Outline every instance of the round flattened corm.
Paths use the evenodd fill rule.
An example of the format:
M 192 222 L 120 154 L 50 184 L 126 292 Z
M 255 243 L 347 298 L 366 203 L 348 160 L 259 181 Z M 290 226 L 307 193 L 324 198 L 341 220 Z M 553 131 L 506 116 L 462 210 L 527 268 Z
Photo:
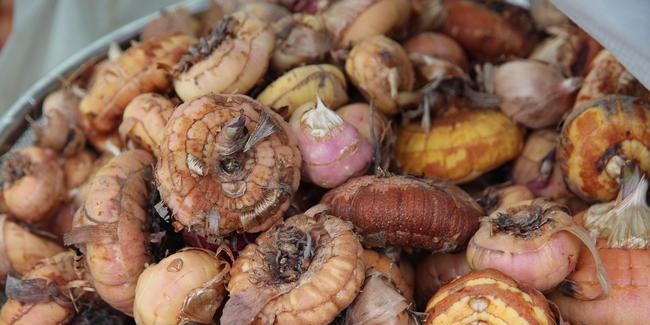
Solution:
M 163 92 L 172 87 L 168 69 L 175 64 L 195 39 L 191 36 L 175 34 L 169 34 L 155 37 L 131 47 L 116 59 L 108 62 L 96 72 L 89 90 L 80 103 L 80 108 L 82 115 L 82 126 L 88 134 L 103 133 L 109 133 L 117 128 L 121 121 L 123 111 L 132 99 L 140 94 L 148 92 Z
M 193 323 L 204 324 L 211 324 L 215 314 L 226 298 L 225 282 L 227 282 L 230 265 L 217 254 L 207 250 L 190 247 L 181 250 L 163 259 L 157 264 L 148 267 L 142 273 L 138 279 L 134 304 L 134 317 L 138 325 L 169 325 Z
M 620 186 L 619 181 L 622 166 L 627 159 L 638 165 L 643 172 L 650 175 L 650 104 L 637 98 L 625 96 L 608 96 L 590 101 L 575 109 L 566 119 L 561 133 L 559 149 L 560 160 L 566 183 L 573 192 L 585 200 L 609 201 L 615 198 Z
M 221 20 L 211 33 L 192 46 L 179 62 L 174 81 L 174 88 L 179 97 L 185 101 L 210 93 L 246 93 L 255 85 L 266 72 L 273 49 L 275 40 L 275 35 L 267 23 L 250 14 L 243 12 L 238 12 Z
M 322 214 L 311 216 L 309 209 L 305 214 L 292 217 L 276 225 L 258 237 L 254 243 L 249 245 L 241 252 L 230 273 L 231 278 L 227 288 L 231 295 L 224 308 L 220 323 L 233 325 L 250 324 L 258 325 L 267 324 L 304 324 L 321 325 L 330 324 L 340 312 L 344 310 L 358 294 L 365 277 L 365 267 L 361 258 L 362 247 L 350 224 L 338 218 Z
M 417 247 L 441 252 L 454 251 L 465 245 L 479 225 L 479 217 L 483 215 L 483 211 L 472 199 L 469 195 L 454 185 L 447 185 L 410 177 L 400 176 L 379 177 L 375 176 L 364 176 L 352 179 L 327 193 L 320 202 L 331 205 L 331 214 L 352 222 L 364 238 L 364 244 L 372 247 L 395 246 Z
M 163 201 L 171 208 L 176 229 L 186 228 L 200 235 L 212 238 L 226 235 L 235 231 L 257 232 L 267 229 L 288 209 L 293 192 L 298 188 L 300 177 L 301 156 L 292 132 L 281 117 L 257 101 L 242 95 L 223 95 L 211 94 L 186 102 L 175 109 L 167 125 L 156 170 L 156 178 Z

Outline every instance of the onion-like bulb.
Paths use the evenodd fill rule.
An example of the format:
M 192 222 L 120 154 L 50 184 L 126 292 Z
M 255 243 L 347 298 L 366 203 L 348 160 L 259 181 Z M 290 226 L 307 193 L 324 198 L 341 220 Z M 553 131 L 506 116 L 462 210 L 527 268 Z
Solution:
M 303 157 L 302 174 L 310 181 L 324 188 L 333 188 L 343 183 L 350 178 L 365 173 L 372 159 L 372 146 L 358 131 L 354 126 L 344 120 L 335 112 L 329 109 L 318 97 L 315 106 L 313 103 L 305 104 L 310 106 L 305 110 L 299 108 L 291 117 L 290 124 L 298 139 L 298 146 Z
M 486 89 L 490 92 L 496 94 L 501 100 L 500 109 L 514 120 L 531 128 L 541 128 L 556 125 L 569 110 L 572 106 L 572 95 L 579 87 L 581 83 L 581 78 L 564 78 L 558 69 L 540 62 L 529 60 L 516 60 L 505 63 L 492 71 L 487 67 L 485 75 Z
M 541 291 L 553 288 L 565 279 L 575 268 L 580 250 L 580 241 L 587 246 L 599 265 L 599 280 L 604 292 L 609 291 L 609 284 L 594 241 L 585 230 L 574 222 L 571 216 L 564 212 L 559 205 L 544 200 L 523 202 L 519 205 L 494 212 L 482 221 L 480 228 L 468 244 L 467 256 L 470 267 L 475 270 L 496 269 L 513 278 L 522 284 L 533 287 Z

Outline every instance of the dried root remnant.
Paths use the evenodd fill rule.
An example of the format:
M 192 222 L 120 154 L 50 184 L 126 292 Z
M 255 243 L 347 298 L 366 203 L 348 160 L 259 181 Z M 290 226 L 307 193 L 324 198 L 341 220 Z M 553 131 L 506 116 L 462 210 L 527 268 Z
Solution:
M 228 287 L 231 297 L 225 306 L 221 320 L 222 324 L 306 324 L 323 325 L 328 324 L 346 307 L 350 304 L 359 291 L 365 275 L 365 268 L 361 259 L 362 248 L 350 224 L 331 216 L 321 214 L 315 217 L 304 215 L 294 216 L 278 224 L 258 237 L 254 244 L 250 244 L 243 250 L 233 266 Z

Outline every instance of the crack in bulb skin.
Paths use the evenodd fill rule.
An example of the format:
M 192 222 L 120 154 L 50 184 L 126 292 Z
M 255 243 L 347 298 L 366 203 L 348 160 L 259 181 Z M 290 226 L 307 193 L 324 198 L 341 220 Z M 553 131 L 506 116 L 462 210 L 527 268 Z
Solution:
M 186 229 L 215 242 L 234 231 L 258 232 L 268 229 L 288 209 L 291 196 L 299 186 L 301 157 L 295 139 L 282 118 L 258 102 L 244 95 L 224 95 L 210 94 L 187 101 L 175 110 L 167 125 L 160 152 L 161 156 L 155 172 L 163 201 L 168 205 L 174 218 L 174 226 L 177 230 Z

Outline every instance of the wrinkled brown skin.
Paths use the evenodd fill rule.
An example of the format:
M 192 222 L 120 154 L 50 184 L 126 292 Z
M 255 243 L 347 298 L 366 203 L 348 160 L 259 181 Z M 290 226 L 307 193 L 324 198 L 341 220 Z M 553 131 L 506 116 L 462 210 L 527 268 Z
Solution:
M 616 179 L 608 174 L 605 168 L 610 156 L 618 155 L 637 164 L 643 172 L 650 175 L 650 104 L 634 97 L 622 96 L 608 96 L 588 102 L 577 108 L 566 118 L 561 133 L 558 154 L 565 180 L 570 190 L 586 201 L 609 201 L 615 198 L 619 190 L 619 185 Z
M 32 303 L 9 299 L 2 307 L 0 314 L 0 324 L 5 325 L 56 325 L 67 324 L 75 314 L 74 305 L 62 297 L 59 297 L 59 302 L 52 300 Z M 58 294 L 67 296 L 72 294 L 75 298 L 80 296 L 79 289 L 71 288 L 67 288 L 71 281 L 82 280 L 75 268 L 75 254 L 72 250 L 68 250 L 51 257 L 42 260 L 35 265 L 22 279 L 41 279 L 46 280 L 48 284 L 53 284 L 58 290 Z
M 353 325 L 414 325 L 418 324 L 410 314 L 409 309 L 410 305 L 406 298 L 402 295 L 391 280 L 383 275 L 375 273 L 372 273 L 367 276 L 361 291 L 354 301 L 348 308 L 346 314 L 346 324 Z
M 277 224 L 277 226 L 293 226 L 310 235 L 313 241 L 313 254 L 309 259 L 310 263 L 306 270 L 293 282 L 284 282 L 275 280 L 271 267 L 264 262 L 262 250 L 278 248 L 275 244 L 276 227 L 272 228 L 258 237 L 254 244 L 249 244 L 240 254 L 230 272 L 231 277 L 228 287 L 230 298 L 225 307 L 220 323 L 233 325 L 248 324 L 260 325 L 267 324 L 285 325 L 296 324 L 324 325 L 330 323 L 343 310 L 349 305 L 358 294 L 365 277 L 365 267 L 361 257 L 362 247 L 350 224 L 330 215 L 313 216 L 297 215 Z
M 163 139 L 165 126 L 176 105 L 174 101 L 168 99 L 161 95 L 153 93 L 146 93 L 137 96 L 128 104 L 124 112 L 123 120 L 118 129 L 122 141 L 126 143 L 127 138 L 136 143 L 137 146 L 144 149 L 158 157 L 160 145 Z
M 64 250 L 62 246 L 59 245 L 50 239 L 40 236 L 34 233 L 10 219 L 5 215 L 0 215 L 0 276 L 3 283 L 8 272 L 14 271 L 20 274 L 24 274 L 34 266 L 41 259 L 52 256 Z
M 68 189 L 73 189 L 79 187 L 88 179 L 94 168 L 94 163 L 98 156 L 93 152 L 88 150 L 84 150 L 64 160 L 62 165 L 65 176 L 65 181 Z
M 370 247 L 400 246 L 421 248 L 439 252 L 451 252 L 463 247 L 478 228 L 479 217 L 483 216 L 483 211 L 472 199 L 469 195 L 454 185 L 431 182 L 420 179 L 402 176 L 379 177 L 375 176 L 363 176 L 351 180 L 325 194 L 321 202 L 331 206 L 331 214 L 352 222 L 363 237 L 365 246 Z
M 171 88 L 172 85 L 168 69 L 175 64 L 195 40 L 193 37 L 180 34 L 172 34 L 153 38 L 141 43 L 135 44 L 128 49 L 118 58 L 107 63 L 105 67 L 97 72 L 87 94 L 80 103 L 80 109 L 83 116 L 82 126 L 87 133 L 108 133 L 114 130 L 119 126 L 123 112 L 129 102 L 139 94 L 147 92 L 164 92 Z
M 443 27 L 443 32 L 455 40 L 473 57 L 483 60 L 494 60 L 511 56 L 524 57 L 529 53 L 535 43 L 534 30 L 534 25 L 529 13 L 525 9 L 512 5 L 503 5 L 506 7 L 494 11 L 482 4 L 467 0 L 445 0 L 444 4 L 447 10 L 447 19 Z
M 409 302 L 413 302 L 413 291 L 414 291 L 412 279 L 407 279 L 406 275 L 402 272 L 401 267 L 402 262 L 394 262 L 388 257 L 373 250 L 364 249 L 362 256 L 362 259 L 366 267 L 366 273 L 378 272 L 386 278 L 389 279 L 403 297 Z
M 12 161 L 5 161 L 3 173 L 13 173 L 16 169 L 21 171 L 18 175 L 4 176 L 4 198 L 11 215 L 23 221 L 31 223 L 37 223 L 45 220 L 59 207 L 66 197 L 66 190 L 64 174 L 57 160 L 56 155 L 51 149 L 44 149 L 36 147 L 28 147 L 17 152 L 7 159 Z M 10 168 L 7 164 L 13 165 L 17 160 L 25 160 L 25 164 Z
M 268 229 L 289 208 L 291 193 L 297 190 L 300 179 L 301 156 L 294 135 L 281 117 L 255 100 L 243 95 L 223 95 L 211 94 L 186 102 L 175 109 L 167 125 L 156 170 L 156 179 L 162 199 L 172 211 L 177 231 L 186 228 L 201 236 L 213 238 L 223 236 L 236 231 L 258 232 Z M 240 161 L 242 168 L 230 175 L 221 167 L 218 140 L 223 127 L 241 113 L 246 118 L 245 127 L 250 135 L 259 121 L 262 111 L 266 111 L 275 125 L 275 132 L 264 138 L 242 155 Z M 197 165 L 193 171 L 188 165 L 193 159 Z
M 543 295 L 537 290 L 518 285 L 514 280 L 497 271 L 490 269 L 472 272 L 461 277 L 442 287 L 429 301 L 426 308 L 427 318 L 424 324 L 429 325 L 456 324 L 462 320 L 472 317 L 478 321 L 482 321 L 488 324 L 493 324 L 490 320 L 496 318 L 504 324 L 552 325 L 556 323 L 550 307 Z
M 151 259 L 147 251 L 148 239 L 148 220 L 147 207 L 149 196 L 149 188 L 152 177 L 153 156 L 143 150 L 131 150 L 114 157 L 103 166 L 92 179 L 85 203 L 76 213 L 72 232 L 66 235 L 66 244 L 79 244 L 85 251 L 85 262 L 95 288 L 100 297 L 110 305 L 131 316 L 137 278 Z
M 416 281 L 418 285 L 416 288 L 416 297 L 419 306 L 424 306 L 429 299 L 444 285 L 457 278 L 471 272 L 465 252 L 454 253 L 456 254 L 429 254 L 418 263 L 416 269 Z
M 188 10 L 184 8 L 179 8 L 170 12 L 162 11 L 160 16 L 154 19 L 142 28 L 140 35 L 141 40 L 147 40 L 156 37 L 172 33 L 180 33 L 193 36 L 196 36 L 199 28 L 199 23 L 193 18 Z

